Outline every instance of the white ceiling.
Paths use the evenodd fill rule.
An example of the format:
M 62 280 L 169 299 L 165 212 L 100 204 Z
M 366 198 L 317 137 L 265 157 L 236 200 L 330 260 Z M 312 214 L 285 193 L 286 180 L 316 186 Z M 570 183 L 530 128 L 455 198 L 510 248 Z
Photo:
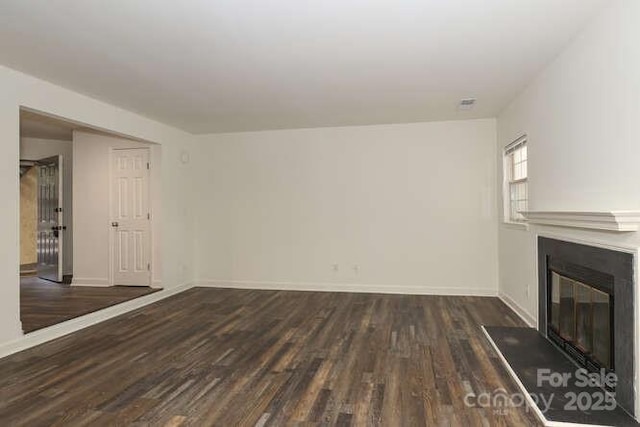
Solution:
M 0 63 L 195 133 L 408 122 L 495 116 L 531 80 L 536 73 L 558 53 L 606 0 L 314 0 L 181 0 L 49 0 L 45 2 L 18 0 L 0 1 Z M 470 112 L 457 112 L 456 105 L 463 97 L 477 97 L 477 106 Z

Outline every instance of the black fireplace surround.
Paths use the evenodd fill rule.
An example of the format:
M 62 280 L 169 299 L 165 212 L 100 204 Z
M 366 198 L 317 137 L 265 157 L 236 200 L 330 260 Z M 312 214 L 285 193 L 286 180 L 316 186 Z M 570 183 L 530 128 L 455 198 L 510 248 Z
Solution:
M 618 380 L 615 390 L 617 404 L 635 417 L 634 368 L 635 329 L 634 324 L 634 254 L 538 236 L 539 320 L 539 331 L 562 349 L 577 363 L 594 372 L 602 368 L 609 372 L 615 372 Z

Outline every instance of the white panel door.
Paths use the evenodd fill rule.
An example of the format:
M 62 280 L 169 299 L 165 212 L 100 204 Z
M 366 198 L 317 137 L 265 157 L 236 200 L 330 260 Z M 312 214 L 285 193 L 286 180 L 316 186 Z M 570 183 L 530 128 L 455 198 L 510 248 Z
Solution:
M 113 231 L 112 240 L 113 285 L 144 286 L 149 286 L 151 281 L 150 250 L 149 174 L 149 149 L 113 149 L 112 154 L 111 226 Z

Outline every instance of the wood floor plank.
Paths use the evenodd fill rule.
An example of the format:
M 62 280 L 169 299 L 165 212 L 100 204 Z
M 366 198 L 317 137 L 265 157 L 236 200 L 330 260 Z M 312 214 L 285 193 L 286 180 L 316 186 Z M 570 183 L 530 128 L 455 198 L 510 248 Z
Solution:
M 107 307 L 159 291 L 160 290 L 144 286 L 138 287 L 117 286 L 105 287 L 70 286 L 44 280 L 34 276 L 20 278 L 20 309 L 23 331 L 27 333 L 60 323 Z
M 516 407 L 499 414 L 491 408 L 466 406 L 464 395 L 504 389 L 510 394 L 518 391 L 481 332 L 480 325 L 522 325 L 518 317 L 496 298 L 267 291 L 195 288 L 178 295 L 45 344 L 0 360 L 0 423 L 13 426 L 56 425 L 222 426 L 337 425 L 440 425 L 447 426 L 538 425 L 532 413 Z

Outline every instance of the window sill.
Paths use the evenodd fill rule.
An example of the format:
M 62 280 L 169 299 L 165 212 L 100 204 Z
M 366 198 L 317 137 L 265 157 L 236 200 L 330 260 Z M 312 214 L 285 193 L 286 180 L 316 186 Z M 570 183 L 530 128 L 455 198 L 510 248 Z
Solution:
M 529 230 L 529 223 L 525 222 L 519 222 L 503 221 L 502 224 L 505 228 L 510 229 L 516 230 L 527 231 Z

